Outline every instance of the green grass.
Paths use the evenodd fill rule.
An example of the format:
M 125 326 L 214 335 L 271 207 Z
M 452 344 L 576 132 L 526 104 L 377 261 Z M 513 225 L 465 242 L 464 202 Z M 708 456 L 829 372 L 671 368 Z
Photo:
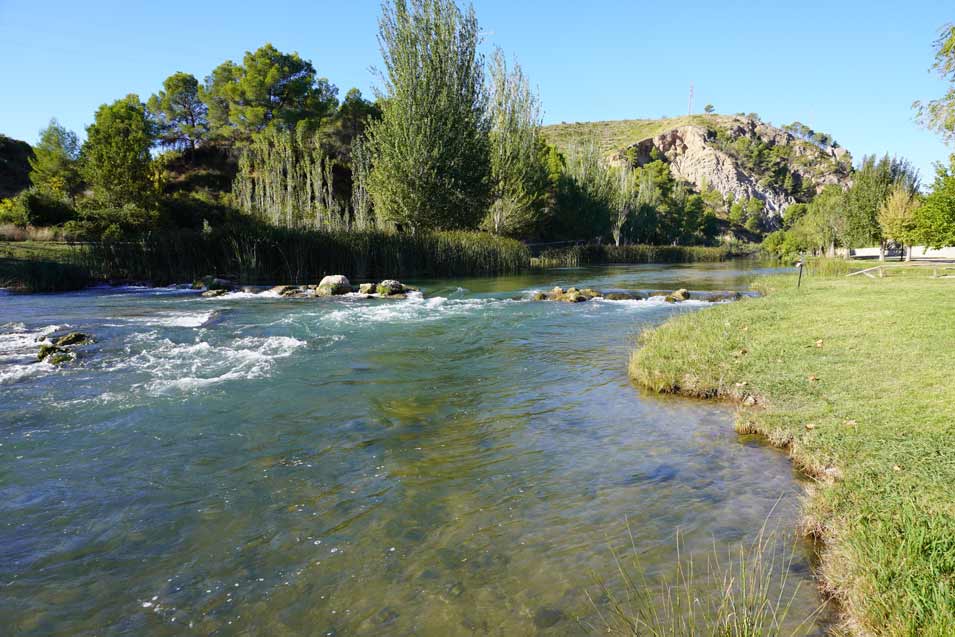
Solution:
M 555 124 L 543 127 L 543 133 L 547 141 L 565 152 L 570 148 L 596 140 L 599 148 L 605 154 L 625 147 L 675 128 L 688 125 L 717 126 L 731 121 L 732 117 L 720 115 L 693 115 L 672 118 L 652 119 L 643 119 Z
M 890 270 L 886 279 L 810 276 L 797 291 L 794 275 L 762 280 L 766 296 L 678 317 L 644 336 L 629 365 L 632 378 L 652 390 L 740 401 L 737 429 L 766 434 L 776 445 L 788 447 L 794 462 L 815 479 L 805 506 L 806 530 L 824 540 L 820 578 L 842 606 L 848 633 L 856 635 L 938 636 L 955 634 L 955 315 L 955 279 L 931 279 L 929 269 Z

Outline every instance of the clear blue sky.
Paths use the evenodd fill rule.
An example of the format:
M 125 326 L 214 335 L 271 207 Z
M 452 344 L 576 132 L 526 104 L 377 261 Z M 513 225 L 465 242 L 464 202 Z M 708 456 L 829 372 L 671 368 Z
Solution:
M 931 44 L 939 27 L 955 18 L 952 0 L 757 2 L 687 0 L 683 2 L 479 0 L 475 4 L 489 50 L 495 44 L 519 59 L 542 95 L 547 123 L 681 115 L 686 112 L 688 87 L 694 82 L 698 112 L 709 101 L 722 113 L 756 112 L 776 125 L 798 120 L 831 134 L 855 155 L 888 152 L 906 156 L 922 170 L 923 181 L 931 181 L 933 161 L 945 159 L 952 150 L 913 123 L 911 101 L 941 95 L 945 86 L 927 71 L 932 61 Z M 98 105 L 134 91 L 145 100 L 171 72 L 183 70 L 202 78 L 224 59 L 240 59 L 244 51 L 270 41 L 281 50 L 297 51 L 344 92 L 355 85 L 368 95 L 375 81 L 368 68 L 379 64 L 376 30 L 379 3 L 374 0 L 299 1 L 123 0 L 0 0 L 0 132 L 32 143 L 51 116 L 81 134 Z

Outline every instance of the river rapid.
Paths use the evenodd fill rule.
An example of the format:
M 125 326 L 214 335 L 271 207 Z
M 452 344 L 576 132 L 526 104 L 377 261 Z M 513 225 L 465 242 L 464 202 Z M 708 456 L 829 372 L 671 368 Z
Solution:
M 603 301 L 574 304 L 529 301 L 530 293 L 557 285 L 614 289 L 744 290 L 759 271 L 746 263 L 688 266 L 630 266 L 549 270 L 523 276 L 412 282 L 424 291 L 407 299 L 292 299 L 239 293 L 208 299 L 182 289 L 105 288 L 60 295 L 0 295 L 0 624 L 3 635 L 578 635 L 601 631 L 608 601 L 599 584 L 620 585 L 610 546 L 629 551 L 628 526 L 647 577 L 674 576 L 678 528 L 685 553 L 704 554 L 752 541 L 767 518 L 792 542 L 802 487 L 786 457 L 754 438 L 734 434 L 729 406 L 645 394 L 628 382 L 625 366 L 639 332 L 681 312 L 706 310 L 707 302 Z M 77 361 L 58 368 L 36 360 L 37 338 L 69 329 L 96 336 Z M 797 545 L 789 575 L 800 586 L 791 615 L 804 617 L 821 603 L 812 580 L 809 548 Z

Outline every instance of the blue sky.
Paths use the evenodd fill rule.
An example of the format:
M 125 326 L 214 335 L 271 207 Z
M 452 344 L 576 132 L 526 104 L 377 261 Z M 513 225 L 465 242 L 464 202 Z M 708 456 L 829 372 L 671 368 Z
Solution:
M 855 155 L 889 152 L 907 157 L 921 169 L 924 182 L 932 180 L 932 162 L 944 159 L 953 151 L 914 123 L 910 102 L 942 95 L 944 84 L 928 72 L 932 59 L 931 44 L 939 27 L 955 18 L 955 5 L 948 1 L 717 2 L 572 1 L 480 0 L 474 3 L 486 37 L 486 49 L 496 45 L 518 58 L 542 95 L 547 123 L 680 115 L 686 112 L 689 84 L 694 83 L 697 110 L 712 102 L 720 113 L 755 112 L 777 125 L 797 120 L 831 134 Z M 354 85 L 369 95 L 375 80 L 369 69 L 380 62 L 375 29 L 380 4 L 374 0 L 238 2 L 232 1 L 0 0 L 0 132 L 33 143 L 51 116 L 81 134 L 99 105 L 135 91 L 144 99 L 159 88 L 164 77 L 180 69 L 204 78 L 217 64 L 270 41 L 281 50 L 297 51 L 344 92 Z

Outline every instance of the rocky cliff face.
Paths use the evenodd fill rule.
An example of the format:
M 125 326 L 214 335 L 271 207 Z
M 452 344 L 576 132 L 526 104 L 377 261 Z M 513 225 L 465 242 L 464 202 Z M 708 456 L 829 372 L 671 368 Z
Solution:
M 674 178 L 692 184 L 698 191 L 717 190 L 725 197 L 732 195 L 736 200 L 753 198 L 762 199 L 768 218 L 777 218 L 786 207 L 798 201 L 805 201 L 828 184 L 848 185 L 851 172 L 851 157 L 845 149 L 838 147 L 826 147 L 798 138 L 786 131 L 747 117 L 725 117 L 715 116 L 704 124 L 683 125 L 629 145 L 611 154 L 610 161 L 616 164 L 630 163 L 639 166 L 659 158 L 666 161 Z

